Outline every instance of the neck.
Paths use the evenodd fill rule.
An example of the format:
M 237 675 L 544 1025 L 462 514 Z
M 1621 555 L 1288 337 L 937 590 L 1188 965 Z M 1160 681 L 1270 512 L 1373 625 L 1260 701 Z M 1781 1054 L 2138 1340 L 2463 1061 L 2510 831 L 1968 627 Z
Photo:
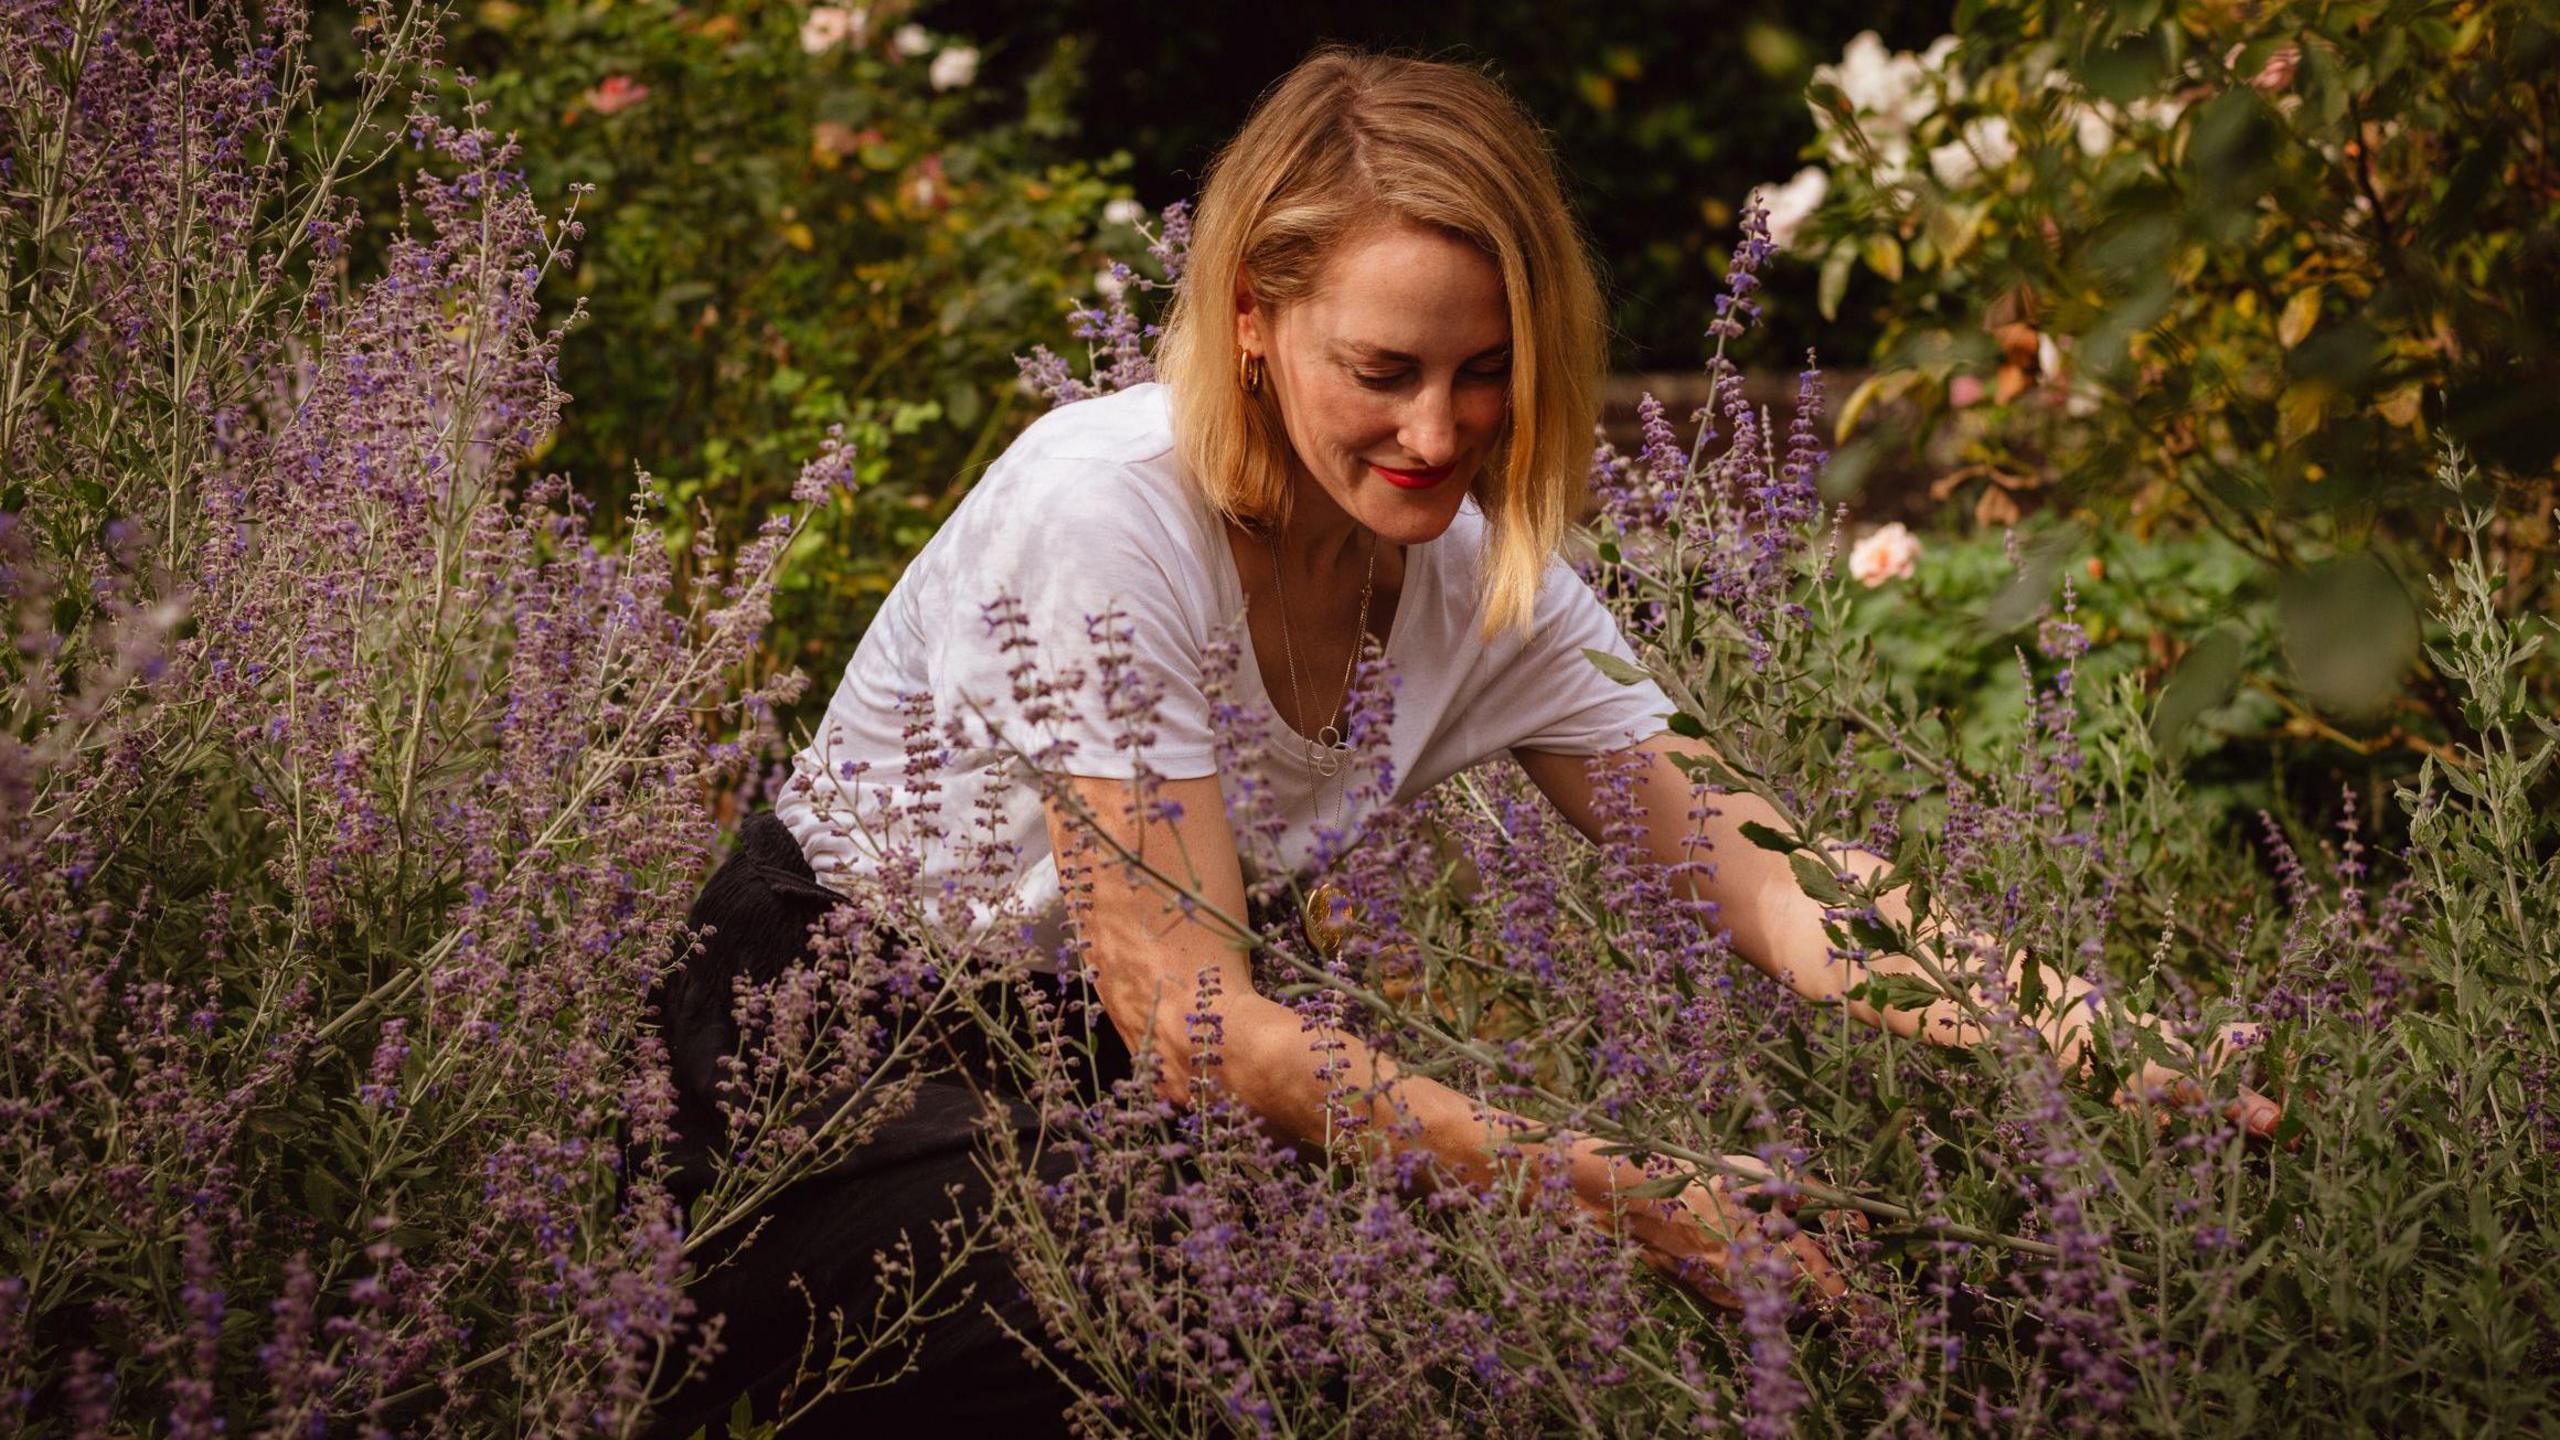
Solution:
M 1323 577 L 1368 564 L 1378 538 L 1338 505 L 1322 487 L 1304 476 L 1297 476 L 1293 485 L 1292 504 L 1286 523 L 1262 522 L 1257 531 L 1274 547 L 1287 575 Z

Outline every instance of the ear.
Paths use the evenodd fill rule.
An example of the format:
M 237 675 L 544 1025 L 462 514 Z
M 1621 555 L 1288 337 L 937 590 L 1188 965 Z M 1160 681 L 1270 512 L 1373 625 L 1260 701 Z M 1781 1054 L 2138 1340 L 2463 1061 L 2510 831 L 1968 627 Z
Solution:
M 1266 331 L 1266 311 L 1260 304 L 1248 267 L 1239 265 L 1234 294 L 1237 341 L 1240 349 L 1267 356 L 1269 352 L 1269 337 Z

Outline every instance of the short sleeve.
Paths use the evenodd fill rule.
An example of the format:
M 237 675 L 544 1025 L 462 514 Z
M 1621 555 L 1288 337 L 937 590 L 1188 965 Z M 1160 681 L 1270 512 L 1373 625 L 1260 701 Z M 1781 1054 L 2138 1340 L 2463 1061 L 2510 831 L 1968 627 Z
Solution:
M 1008 487 L 1004 504 L 947 533 L 955 544 L 933 679 L 938 705 L 971 715 L 970 734 L 1073 775 L 1126 779 L 1143 763 L 1160 776 L 1176 780 L 1214 774 L 1217 766 L 1203 679 L 1206 585 L 1198 538 L 1168 519 L 1108 463 L 1050 460 L 1051 472 Z
M 1662 690 L 1649 679 L 1626 685 L 1604 674 L 1585 651 L 1597 650 L 1636 664 L 1633 653 L 1613 616 L 1569 564 L 1557 558 L 1542 577 L 1531 633 L 1474 702 L 1477 715 L 1497 719 L 1495 751 L 1520 748 L 1588 756 L 1623 749 L 1661 732 L 1674 708 Z

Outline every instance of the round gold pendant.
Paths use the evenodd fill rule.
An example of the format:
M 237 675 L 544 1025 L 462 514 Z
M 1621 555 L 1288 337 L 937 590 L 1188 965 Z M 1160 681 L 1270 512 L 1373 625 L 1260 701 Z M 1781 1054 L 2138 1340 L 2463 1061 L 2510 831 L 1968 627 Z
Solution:
M 1318 952 L 1329 959 L 1336 954 L 1357 924 L 1356 909 L 1346 891 L 1332 880 L 1322 880 L 1306 893 L 1303 904 L 1302 923 L 1306 937 Z

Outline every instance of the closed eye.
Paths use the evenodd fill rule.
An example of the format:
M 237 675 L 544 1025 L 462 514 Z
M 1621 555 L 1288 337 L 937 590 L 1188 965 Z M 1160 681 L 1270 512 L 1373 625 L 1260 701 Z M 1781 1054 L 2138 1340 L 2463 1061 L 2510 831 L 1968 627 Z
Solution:
M 1413 378 L 1413 372 L 1409 370 L 1379 372 L 1354 369 L 1353 375 L 1361 384 L 1369 388 L 1382 390 L 1396 388 Z M 1460 372 L 1461 378 L 1482 382 L 1498 382 L 1509 378 L 1509 365 L 1505 363 L 1494 367 L 1464 370 Z

